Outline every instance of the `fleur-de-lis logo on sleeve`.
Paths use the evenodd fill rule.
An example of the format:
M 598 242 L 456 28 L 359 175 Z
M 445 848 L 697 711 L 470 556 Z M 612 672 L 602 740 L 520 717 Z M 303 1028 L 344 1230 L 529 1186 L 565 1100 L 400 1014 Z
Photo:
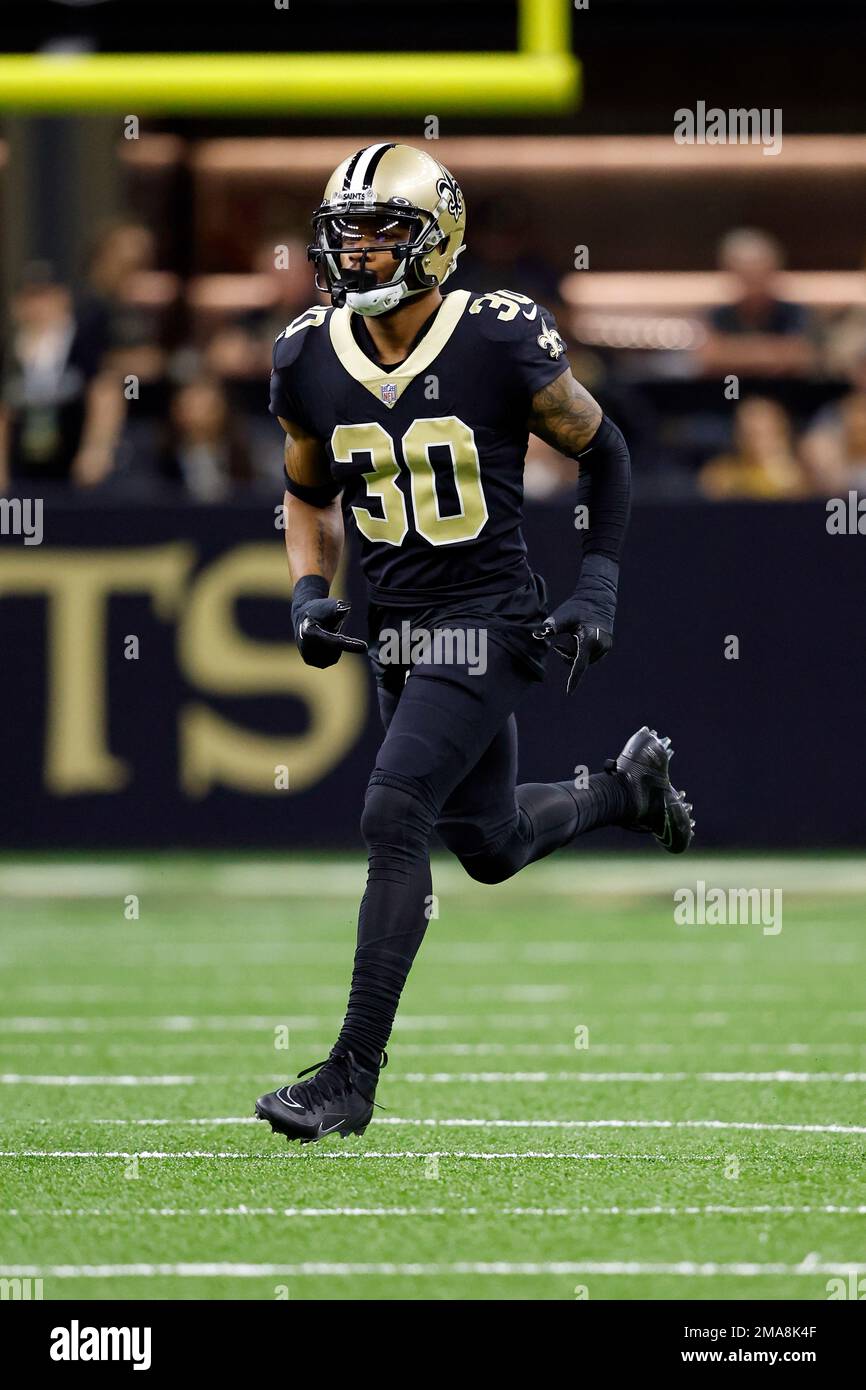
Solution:
M 554 328 L 548 327 L 542 317 L 542 331 L 537 338 L 538 345 L 547 352 L 552 359 L 557 360 L 565 351 L 565 345 L 558 331 Z

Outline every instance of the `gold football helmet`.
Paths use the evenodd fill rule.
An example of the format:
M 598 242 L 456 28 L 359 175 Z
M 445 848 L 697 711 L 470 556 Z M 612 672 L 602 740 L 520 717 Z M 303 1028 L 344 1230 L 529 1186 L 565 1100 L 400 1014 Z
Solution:
M 308 248 L 308 257 L 316 266 L 316 288 L 329 292 L 334 306 L 348 305 L 356 313 L 375 316 L 395 307 L 407 298 L 442 284 L 453 270 L 462 247 L 465 228 L 465 199 L 451 173 L 428 153 L 405 144 L 381 143 L 365 147 L 342 162 L 328 180 L 322 202 L 313 218 L 314 241 Z M 390 250 L 396 266 L 392 278 L 383 284 L 366 264 L 369 254 Z M 350 268 L 342 263 L 348 252 L 361 253 L 357 264 Z M 372 227 L 376 241 L 368 240 Z

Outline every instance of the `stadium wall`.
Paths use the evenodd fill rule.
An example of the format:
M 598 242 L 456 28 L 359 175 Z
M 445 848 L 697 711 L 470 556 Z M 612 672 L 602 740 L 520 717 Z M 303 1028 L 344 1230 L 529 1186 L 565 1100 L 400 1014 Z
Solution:
M 289 639 L 288 589 L 280 534 L 266 504 L 129 510 L 66 497 L 45 503 L 43 543 L 33 547 L 8 534 L 0 539 L 0 699 L 3 783 L 0 842 L 4 848 L 187 847 L 358 847 L 358 817 L 379 734 L 367 663 L 346 657 L 328 673 L 304 668 Z M 651 504 L 635 510 L 623 578 L 615 649 L 568 700 L 558 660 L 519 711 L 522 779 L 561 779 L 583 764 L 596 768 L 643 722 L 674 736 L 677 779 L 695 801 L 702 846 L 863 846 L 866 826 L 856 750 L 848 743 L 862 713 L 866 663 L 859 619 L 864 588 L 863 539 L 855 534 L 829 534 L 823 504 Z M 526 529 L 531 554 L 556 597 L 569 590 L 575 564 L 570 505 L 530 505 Z M 350 629 L 363 632 L 364 592 L 351 563 L 343 582 L 355 604 Z M 594 844 L 613 844 L 622 837 L 609 831 Z

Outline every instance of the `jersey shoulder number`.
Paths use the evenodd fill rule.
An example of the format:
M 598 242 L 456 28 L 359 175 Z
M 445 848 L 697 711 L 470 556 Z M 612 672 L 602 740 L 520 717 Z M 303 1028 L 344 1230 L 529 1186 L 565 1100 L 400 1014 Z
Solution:
M 473 299 L 469 307 L 469 315 L 479 315 L 479 328 L 484 337 L 490 341 L 535 346 L 554 361 L 565 354 L 565 345 L 557 329 L 553 315 L 529 297 L 513 291 L 503 289 L 481 294 Z
M 530 322 L 536 320 L 539 310 L 538 305 L 529 297 L 513 291 L 503 289 L 483 293 L 472 300 L 468 312 L 473 315 L 483 314 L 485 319 L 494 318 L 498 321 L 507 323 L 518 319 L 518 314 Z
M 273 355 L 273 363 L 275 370 L 291 365 L 299 356 L 307 340 L 308 330 L 323 327 L 332 311 L 331 306 L 315 305 L 307 309 L 284 328 L 275 341 Z

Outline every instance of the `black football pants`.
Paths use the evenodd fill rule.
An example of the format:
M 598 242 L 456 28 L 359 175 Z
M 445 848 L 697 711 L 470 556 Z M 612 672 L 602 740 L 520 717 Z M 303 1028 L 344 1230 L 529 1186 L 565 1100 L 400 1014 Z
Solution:
M 367 790 L 360 827 L 369 851 L 368 881 L 360 909 L 356 954 L 348 1008 L 339 1041 L 367 1066 L 376 1069 L 391 1030 L 401 992 L 431 914 L 432 890 L 429 851 L 434 828 L 471 877 L 485 883 L 498 883 L 589 830 L 620 821 L 628 810 L 621 780 L 606 773 L 590 775 L 587 787 L 576 788 L 573 782 L 517 785 L 517 729 L 513 711 L 535 679 L 513 654 L 488 633 L 486 673 L 477 676 L 468 665 L 416 662 L 406 680 L 406 669 L 391 665 L 377 672 L 380 710 L 386 731 Z

